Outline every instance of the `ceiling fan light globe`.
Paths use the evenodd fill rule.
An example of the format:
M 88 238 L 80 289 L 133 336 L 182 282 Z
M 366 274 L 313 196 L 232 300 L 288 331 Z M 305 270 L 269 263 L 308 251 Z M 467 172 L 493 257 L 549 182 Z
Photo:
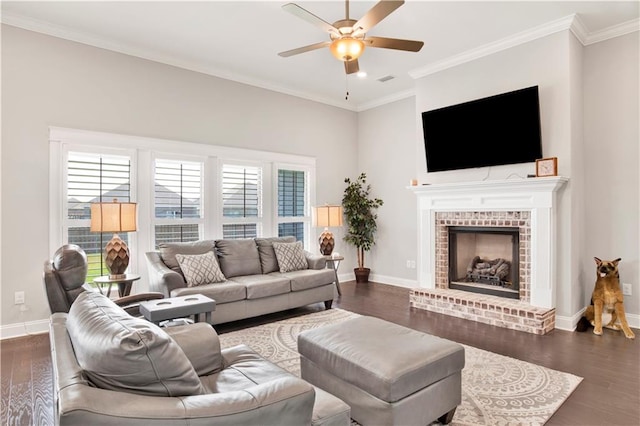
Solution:
M 329 48 L 331 52 L 336 59 L 343 61 L 349 61 L 358 59 L 364 51 L 365 45 L 363 41 L 361 40 L 349 37 L 345 37 L 333 41 Z

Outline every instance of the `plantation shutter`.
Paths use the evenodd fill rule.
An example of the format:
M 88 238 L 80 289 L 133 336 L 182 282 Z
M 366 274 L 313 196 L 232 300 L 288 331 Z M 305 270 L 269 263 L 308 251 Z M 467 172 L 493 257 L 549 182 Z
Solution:
M 87 253 L 88 269 L 87 282 L 92 282 L 94 277 L 109 274 L 102 257 L 105 245 L 113 237 L 113 233 L 102 233 L 90 232 L 90 207 L 92 203 L 101 202 L 109 202 L 115 199 L 121 202 L 131 202 L 131 162 L 129 156 L 104 155 L 99 153 L 69 152 L 67 157 L 66 180 L 67 199 L 65 204 L 66 214 L 65 228 L 68 243 L 80 246 Z M 119 235 L 128 244 L 128 233 Z
M 306 210 L 305 201 L 307 191 L 305 179 L 305 172 L 300 170 L 292 170 L 278 169 L 278 236 L 295 236 L 297 240 L 304 243 L 305 223 L 298 219 L 305 217 Z M 290 220 L 282 220 L 288 218 Z
M 197 241 L 200 237 L 200 228 L 202 220 L 202 163 L 157 159 L 155 163 L 154 182 L 154 206 L 155 228 L 155 240 L 156 246 L 161 243 Z
M 262 170 L 258 167 L 244 166 L 224 164 L 222 171 L 222 191 L 223 213 L 223 239 L 252 238 L 257 237 L 262 214 L 261 208 L 262 198 Z

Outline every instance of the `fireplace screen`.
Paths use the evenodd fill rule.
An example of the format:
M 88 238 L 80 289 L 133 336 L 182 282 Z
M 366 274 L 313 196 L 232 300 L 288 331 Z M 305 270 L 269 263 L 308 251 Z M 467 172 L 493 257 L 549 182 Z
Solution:
M 449 236 L 449 287 L 456 289 L 511 298 L 519 299 L 519 285 L 518 281 L 519 273 L 519 229 L 510 227 L 461 227 L 453 226 L 448 228 Z

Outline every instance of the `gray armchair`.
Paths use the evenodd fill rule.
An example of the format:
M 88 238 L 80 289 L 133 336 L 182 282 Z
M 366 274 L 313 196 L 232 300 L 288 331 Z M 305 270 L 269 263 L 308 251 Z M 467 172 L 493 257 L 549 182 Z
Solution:
M 217 334 L 210 325 L 202 323 L 162 329 L 140 318 L 133 318 L 104 296 L 95 292 L 84 292 L 75 301 L 69 313 L 56 313 L 51 316 L 50 336 L 53 367 L 56 424 L 65 425 L 226 425 L 311 425 L 315 401 L 318 396 L 313 386 L 274 365 L 243 345 L 221 350 Z M 342 424 L 348 424 L 349 409 L 341 400 L 320 391 L 323 400 L 315 403 L 320 413 L 315 425 L 335 425 L 336 416 L 342 420 Z
M 46 260 L 44 267 L 43 280 L 51 313 L 60 312 L 68 313 L 72 304 L 83 291 L 95 291 L 85 282 L 88 270 L 88 266 L 86 254 L 82 248 L 73 244 L 61 246 L 54 254 L 52 260 Z M 139 302 L 147 300 L 160 299 L 164 297 L 162 293 L 150 292 L 123 297 L 114 302 L 124 308 L 130 315 L 139 316 Z

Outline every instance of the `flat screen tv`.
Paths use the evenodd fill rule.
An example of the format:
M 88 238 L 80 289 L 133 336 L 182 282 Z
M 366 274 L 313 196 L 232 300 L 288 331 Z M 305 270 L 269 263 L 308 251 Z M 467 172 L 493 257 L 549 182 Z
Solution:
M 526 88 L 421 113 L 422 119 L 427 168 L 427 172 L 434 172 L 502 165 L 532 162 L 542 157 L 538 86 Z

